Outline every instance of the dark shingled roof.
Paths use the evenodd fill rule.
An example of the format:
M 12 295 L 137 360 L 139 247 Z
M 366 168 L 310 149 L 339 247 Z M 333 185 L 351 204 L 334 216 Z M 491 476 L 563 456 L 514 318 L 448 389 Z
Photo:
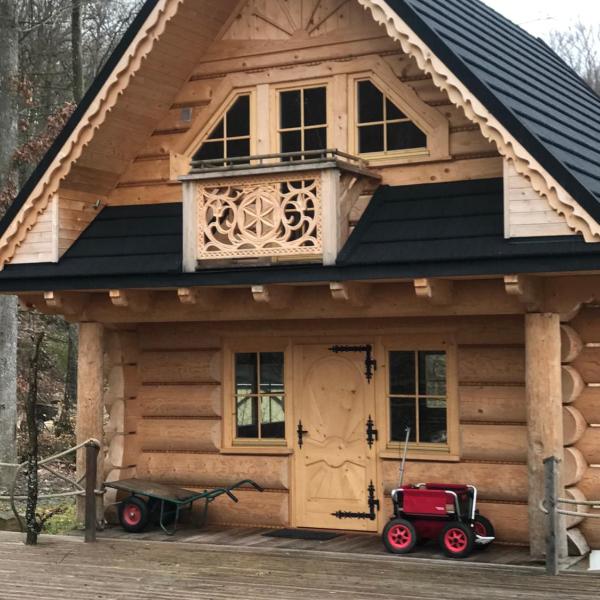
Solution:
M 544 44 L 478 0 L 388 0 L 389 4 L 511 133 L 596 220 L 600 221 L 600 98 L 561 60 Z M 155 6 L 158 0 L 146 0 L 136 18 L 96 79 L 64 129 L 18 195 L 0 223 L 0 235 L 4 232 L 75 128 Z
M 473 273 L 496 272 L 496 267 L 502 267 L 506 273 L 511 272 L 510 262 L 516 259 L 538 260 L 562 256 L 592 255 L 600 258 L 600 244 L 588 244 L 579 236 L 504 239 L 503 218 L 503 179 L 482 180 L 398 187 L 380 186 L 359 223 L 338 258 L 338 264 L 346 266 L 373 264 L 412 264 L 417 270 L 419 264 L 437 264 L 465 262 Z
M 544 43 L 478 0 L 388 0 L 389 4 L 446 65 L 508 130 L 596 220 L 600 222 L 600 97 Z
M 201 269 L 195 273 L 182 273 L 182 204 L 140 205 L 105 208 L 57 264 L 8 265 L 0 274 L 0 291 L 42 291 L 47 290 L 174 287 L 213 285 L 239 285 L 426 277 L 440 277 L 591 270 L 600 270 L 600 244 L 588 244 L 579 236 L 533 238 L 506 240 L 503 235 L 503 192 L 501 179 L 396 187 L 382 186 L 376 193 L 357 227 L 340 254 L 337 266 L 328 268 L 318 264 L 297 264 L 256 267 L 239 266 L 217 269 Z

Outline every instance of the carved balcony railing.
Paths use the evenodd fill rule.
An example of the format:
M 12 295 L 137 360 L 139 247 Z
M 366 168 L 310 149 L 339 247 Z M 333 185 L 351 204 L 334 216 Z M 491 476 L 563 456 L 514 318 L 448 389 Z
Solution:
M 203 266 L 234 265 L 241 262 L 255 264 L 290 261 L 333 263 L 348 232 L 347 222 L 350 208 L 368 182 L 372 185 L 377 178 L 360 159 L 332 150 L 244 157 L 219 162 L 194 161 L 189 175 L 181 178 L 184 184 L 184 261 L 186 270 L 191 271 Z

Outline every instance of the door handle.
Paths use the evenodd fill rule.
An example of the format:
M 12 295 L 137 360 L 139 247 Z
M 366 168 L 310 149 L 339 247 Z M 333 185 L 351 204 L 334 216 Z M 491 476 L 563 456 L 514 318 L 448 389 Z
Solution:
M 298 440 L 298 444 L 301 449 L 303 445 L 303 436 L 309 433 L 307 432 L 309 431 L 304 430 L 301 419 L 298 424 L 297 430 Z

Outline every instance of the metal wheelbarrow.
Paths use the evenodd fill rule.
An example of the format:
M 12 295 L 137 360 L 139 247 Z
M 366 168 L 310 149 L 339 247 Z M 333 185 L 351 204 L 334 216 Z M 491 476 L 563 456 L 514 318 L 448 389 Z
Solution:
M 127 531 L 133 533 L 142 532 L 153 519 L 157 522 L 165 533 L 170 536 L 176 533 L 181 511 L 191 509 L 195 501 L 204 501 L 203 509 L 199 526 L 205 525 L 209 506 L 218 497 L 225 494 L 234 502 L 239 502 L 238 498 L 233 494 L 233 490 L 246 486 L 250 486 L 260 492 L 264 491 L 262 487 L 250 479 L 242 480 L 229 487 L 223 487 L 197 492 L 173 486 L 133 478 L 125 480 L 104 483 L 106 487 L 129 493 L 127 497 L 118 503 L 119 507 L 118 512 L 120 524 Z

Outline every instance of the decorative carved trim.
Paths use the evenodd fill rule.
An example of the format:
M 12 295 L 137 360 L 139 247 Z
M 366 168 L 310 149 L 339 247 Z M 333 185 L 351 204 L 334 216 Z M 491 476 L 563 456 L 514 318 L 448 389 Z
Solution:
M 533 188 L 547 199 L 552 209 L 564 218 L 571 229 L 582 234 L 587 242 L 600 242 L 600 226 L 558 183 L 505 128 L 431 50 L 410 28 L 388 4 L 385 0 L 358 0 L 359 4 L 371 12 L 376 22 L 385 27 L 389 36 L 401 44 L 402 50 L 415 60 L 419 68 L 431 76 L 434 85 L 446 93 L 453 105 L 463 109 L 468 119 L 477 124 L 485 138 L 495 143 L 501 155 L 513 160 L 516 170 L 530 180 Z
M 135 312 L 144 312 L 149 309 L 151 300 L 151 293 L 144 290 L 114 290 L 109 290 L 109 299 L 114 306 L 124 308 L 128 308 Z
M 330 290 L 332 298 L 337 301 L 346 302 L 350 303 L 353 306 L 364 306 L 367 302 L 372 289 L 370 284 L 366 283 L 352 282 L 330 282 Z
M 416 295 L 421 298 L 428 300 L 431 304 L 440 306 L 444 305 L 448 305 L 452 302 L 453 294 L 453 282 L 449 280 L 421 278 L 414 280 L 414 286 Z
M 187 305 L 195 305 L 203 309 L 213 309 L 219 305 L 223 298 L 223 290 L 216 288 L 179 288 L 177 291 L 178 297 L 181 303 Z
M 320 173 L 310 171 L 300 174 L 271 175 L 203 182 L 197 185 L 198 218 L 198 260 L 271 257 L 320 257 L 322 253 L 322 206 Z
M 508 295 L 514 296 L 530 310 L 538 310 L 541 305 L 543 297 L 543 290 L 542 281 L 534 276 L 522 275 L 506 275 L 504 279 L 505 290 Z
M 251 292 L 255 302 L 267 305 L 275 309 L 282 309 L 288 306 L 292 297 L 292 287 L 284 286 L 275 286 L 255 285 L 251 287 Z
M 21 209 L 0 240 L 0 271 L 11 259 L 31 228 L 35 225 L 38 217 L 46 208 L 50 200 L 57 192 L 61 182 L 69 173 L 75 161 L 79 159 L 84 149 L 91 141 L 96 131 L 103 123 L 134 75 L 140 68 L 145 57 L 149 54 L 164 31 L 168 22 L 175 16 L 183 0 L 160 0 L 134 39 L 109 78 L 101 89 L 76 128 L 34 189 Z

